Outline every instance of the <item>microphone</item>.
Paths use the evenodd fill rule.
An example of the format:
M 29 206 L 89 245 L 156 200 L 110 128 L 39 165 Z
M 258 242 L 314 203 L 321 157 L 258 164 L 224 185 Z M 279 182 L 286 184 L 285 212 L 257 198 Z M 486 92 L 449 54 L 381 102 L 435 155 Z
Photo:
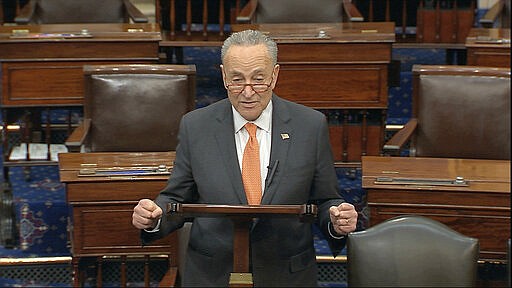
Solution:
M 275 160 L 274 162 L 270 164 L 267 168 L 269 170 L 267 174 L 266 181 L 266 187 L 269 187 L 271 183 L 276 171 L 278 166 L 279 160 Z

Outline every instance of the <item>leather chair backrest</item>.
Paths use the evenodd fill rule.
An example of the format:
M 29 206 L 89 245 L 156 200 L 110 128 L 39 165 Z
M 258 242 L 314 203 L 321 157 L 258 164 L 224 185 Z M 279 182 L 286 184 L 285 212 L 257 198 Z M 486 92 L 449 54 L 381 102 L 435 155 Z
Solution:
M 259 0 L 256 12 L 255 22 L 260 23 L 313 23 L 342 22 L 342 15 L 343 11 L 342 0 L 276 0 Z
M 411 155 L 418 157 L 439 157 L 462 158 L 491 159 L 510 159 L 511 119 L 510 115 L 511 95 L 510 69 L 504 69 L 461 67 L 453 67 L 445 66 L 440 68 L 435 66 L 418 65 L 413 68 L 414 79 L 413 114 L 418 120 L 418 127 L 411 143 Z
M 35 15 L 33 22 L 37 24 L 77 23 L 123 23 L 128 22 L 128 17 L 124 5 L 123 0 L 89 0 L 85 1 L 81 0 L 37 0 Z
M 195 75 L 196 71 L 194 65 L 118 65 L 90 66 L 85 65 L 84 69 L 85 89 L 84 117 L 91 119 L 91 126 L 85 147 L 86 152 L 138 152 L 143 151 L 154 152 L 175 150 L 177 143 L 177 135 L 181 118 L 186 113 L 194 109 L 195 93 Z
M 348 287 L 425 287 L 429 286 L 452 287 L 456 286 L 467 287 L 474 287 L 476 281 L 479 252 L 479 243 L 477 239 L 468 237 L 457 232 L 437 221 L 423 216 L 407 215 L 393 218 L 362 231 L 355 232 L 348 234 L 347 247 Z

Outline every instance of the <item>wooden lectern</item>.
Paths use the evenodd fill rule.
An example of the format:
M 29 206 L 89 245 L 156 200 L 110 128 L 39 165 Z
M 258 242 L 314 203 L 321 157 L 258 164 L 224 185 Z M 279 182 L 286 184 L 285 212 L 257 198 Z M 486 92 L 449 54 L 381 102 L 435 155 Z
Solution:
M 273 217 L 298 217 L 300 221 L 311 221 L 317 216 L 317 207 L 311 204 L 297 205 L 265 205 L 249 206 L 243 205 L 239 206 L 233 205 L 184 204 L 174 203 L 169 203 L 167 209 L 167 213 L 176 213 L 186 217 L 228 217 L 234 222 L 233 265 L 233 271 L 230 276 L 229 287 L 253 287 L 252 274 L 249 269 L 249 244 L 249 231 L 254 218 Z

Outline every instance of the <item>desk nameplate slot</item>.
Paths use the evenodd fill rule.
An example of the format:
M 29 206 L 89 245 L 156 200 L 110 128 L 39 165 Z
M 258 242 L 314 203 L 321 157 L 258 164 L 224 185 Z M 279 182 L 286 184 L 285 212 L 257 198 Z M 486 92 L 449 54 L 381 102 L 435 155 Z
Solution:
M 464 178 L 460 176 L 453 180 L 432 179 L 410 178 L 403 178 L 381 177 L 377 177 L 373 184 L 390 185 L 417 185 L 440 186 L 447 186 L 466 187 L 470 185 Z
M 78 177 L 123 177 L 141 176 L 164 175 L 170 175 L 171 168 L 164 165 L 160 165 L 153 167 L 127 167 L 105 168 L 83 168 L 78 171 Z

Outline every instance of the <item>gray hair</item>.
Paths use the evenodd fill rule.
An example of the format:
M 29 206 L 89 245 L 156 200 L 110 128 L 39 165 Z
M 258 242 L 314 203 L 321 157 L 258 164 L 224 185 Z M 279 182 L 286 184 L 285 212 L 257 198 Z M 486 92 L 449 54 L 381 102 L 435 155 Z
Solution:
M 239 46 L 251 46 L 258 45 L 262 44 L 266 46 L 267 50 L 272 61 L 273 65 L 277 64 L 277 43 L 268 36 L 261 32 L 256 30 L 243 30 L 245 31 L 235 32 L 225 40 L 221 49 L 221 60 L 224 64 L 225 57 L 228 50 L 232 45 Z

